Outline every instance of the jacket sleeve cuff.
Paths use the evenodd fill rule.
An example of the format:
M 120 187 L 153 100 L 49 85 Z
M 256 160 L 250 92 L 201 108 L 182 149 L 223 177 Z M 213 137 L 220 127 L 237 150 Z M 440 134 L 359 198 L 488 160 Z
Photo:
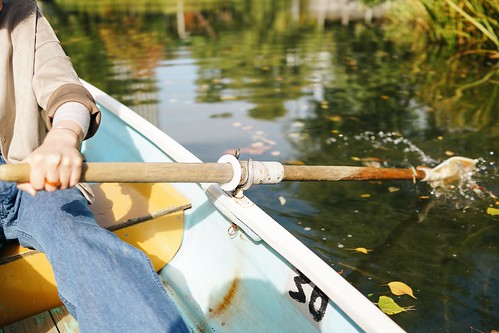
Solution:
M 89 128 L 90 122 L 90 114 L 87 108 L 82 104 L 78 102 L 68 102 L 61 105 L 57 110 L 53 118 L 52 124 L 55 125 L 60 121 L 67 120 L 71 121 L 77 124 L 81 127 L 83 135 L 82 137 L 86 137 Z
M 90 115 L 88 130 L 86 134 L 85 139 L 92 137 L 96 132 L 100 122 L 101 114 L 91 94 L 83 86 L 76 84 L 64 84 L 54 91 L 49 100 L 46 111 L 47 113 L 46 124 L 49 129 L 51 128 L 56 112 L 63 104 L 70 102 L 77 102 L 82 104 L 88 111 Z

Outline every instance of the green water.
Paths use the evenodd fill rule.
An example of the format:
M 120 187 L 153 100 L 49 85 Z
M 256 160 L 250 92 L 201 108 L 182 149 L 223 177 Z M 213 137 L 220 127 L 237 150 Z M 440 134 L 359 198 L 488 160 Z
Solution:
M 485 189 L 478 194 L 466 187 L 451 191 L 451 195 L 436 198 L 429 185 L 398 182 L 289 183 L 250 189 L 245 193 L 375 303 L 381 295 L 391 296 L 400 306 L 413 306 L 415 310 L 393 315 L 393 319 L 409 332 L 488 332 L 499 329 L 499 218 L 486 212 L 488 208 L 499 208 L 499 201 L 485 191 L 499 194 L 498 165 L 499 141 L 498 75 L 493 72 L 494 60 L 469 57 L 458 63 L 448 62 L 449 55 L 437 48 L 428 47 L 422 51 L 412 50 L 405 40 L 390 39 L 389 32 L 378 22 L 351 21 L 345 26 L 324 12 L 311 10 L 321 1 L 164 1 L 66 1 L 42 2 L 43 11 L 50 20 L 81 77 L 132 107 L 206 162 L 216 161 L 222 154 L 241 148 L 241 159 L 274 160 L 290 163 L 337 165 L 376 165 L 394 167 L 425 165 L 432 167 L 453 154 L 481 159 L 477 182 Z M 392 296 L 384 283 L 402 281 L 412 287 L 416 298 Z M 350 250 L 359 247 L 373 250 L 365 254 Z M 481 84 L 474 84 L 483 77 L 491 79 Z

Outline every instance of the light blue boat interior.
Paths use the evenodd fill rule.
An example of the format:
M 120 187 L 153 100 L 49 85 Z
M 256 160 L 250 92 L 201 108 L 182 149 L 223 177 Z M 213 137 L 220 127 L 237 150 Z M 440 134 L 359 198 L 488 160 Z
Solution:
M 210 199 L 214 200 L 197 184 L 173 184 L 183 195 L 191 201 L 192 208 L 186 211 L 183 242 L 181 248 L 173 260 L 160 272 L 160 276 L 169 294 L 179 307 L 186 321 L 194 332 L 362 332 L 331 300 L 326 300 L 325 312 L 320 321 L 314 320 L 312 312 L 321 308 L 323 300 L 313 289 L 312 285 L 302 284 L 304 300 L 300 302 L 290 297 L 290 292 L 300 293 L 297 283 L 298 274 L 282 256 L 278 254 L 264 242 L 255 242 L 239 230 L 235 236 L 231 234 L 231 222 L 215 208 Z M 83 151 L 86 161 L 117 162 L 160 161 L 174 162 L 167 154 L 147 139 L 147 133 L 141 134 L 100 105 L 103 114 L 101 128 L 94 137 L 84 143 Z

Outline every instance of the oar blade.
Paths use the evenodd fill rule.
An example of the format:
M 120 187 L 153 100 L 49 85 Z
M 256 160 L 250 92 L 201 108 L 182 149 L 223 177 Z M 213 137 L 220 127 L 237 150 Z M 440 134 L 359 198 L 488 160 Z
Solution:
M 421 181 L 426 181 L 434 188 L 440 187 L 444 188 L 456 183 L 461 183 L 470 180 L 476 170 L 476 166 L 477 160 L 459 156 L 455 156 L 450 158 L 433 168 L 419 168 L 425 171 L 425 178 Z

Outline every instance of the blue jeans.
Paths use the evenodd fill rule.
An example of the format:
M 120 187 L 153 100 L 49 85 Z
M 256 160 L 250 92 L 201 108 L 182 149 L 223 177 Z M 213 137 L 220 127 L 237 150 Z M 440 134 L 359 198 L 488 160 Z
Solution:
M 35 196 L 19 191 L 14 183 L 0 182 L 0 245 L 3 239 L 18 239 L 23 246 L 32 248 L 45 253 L 53 268 L 60 298 L 73 316 L 77 319 L 81 332 L 188 332 L 176 306 L 169 298 L 150 262 L 144 253 L 122 241 L 112 233 L 98 226 L 83 196 L 77 188 L 52 192 L 40 192 Z

